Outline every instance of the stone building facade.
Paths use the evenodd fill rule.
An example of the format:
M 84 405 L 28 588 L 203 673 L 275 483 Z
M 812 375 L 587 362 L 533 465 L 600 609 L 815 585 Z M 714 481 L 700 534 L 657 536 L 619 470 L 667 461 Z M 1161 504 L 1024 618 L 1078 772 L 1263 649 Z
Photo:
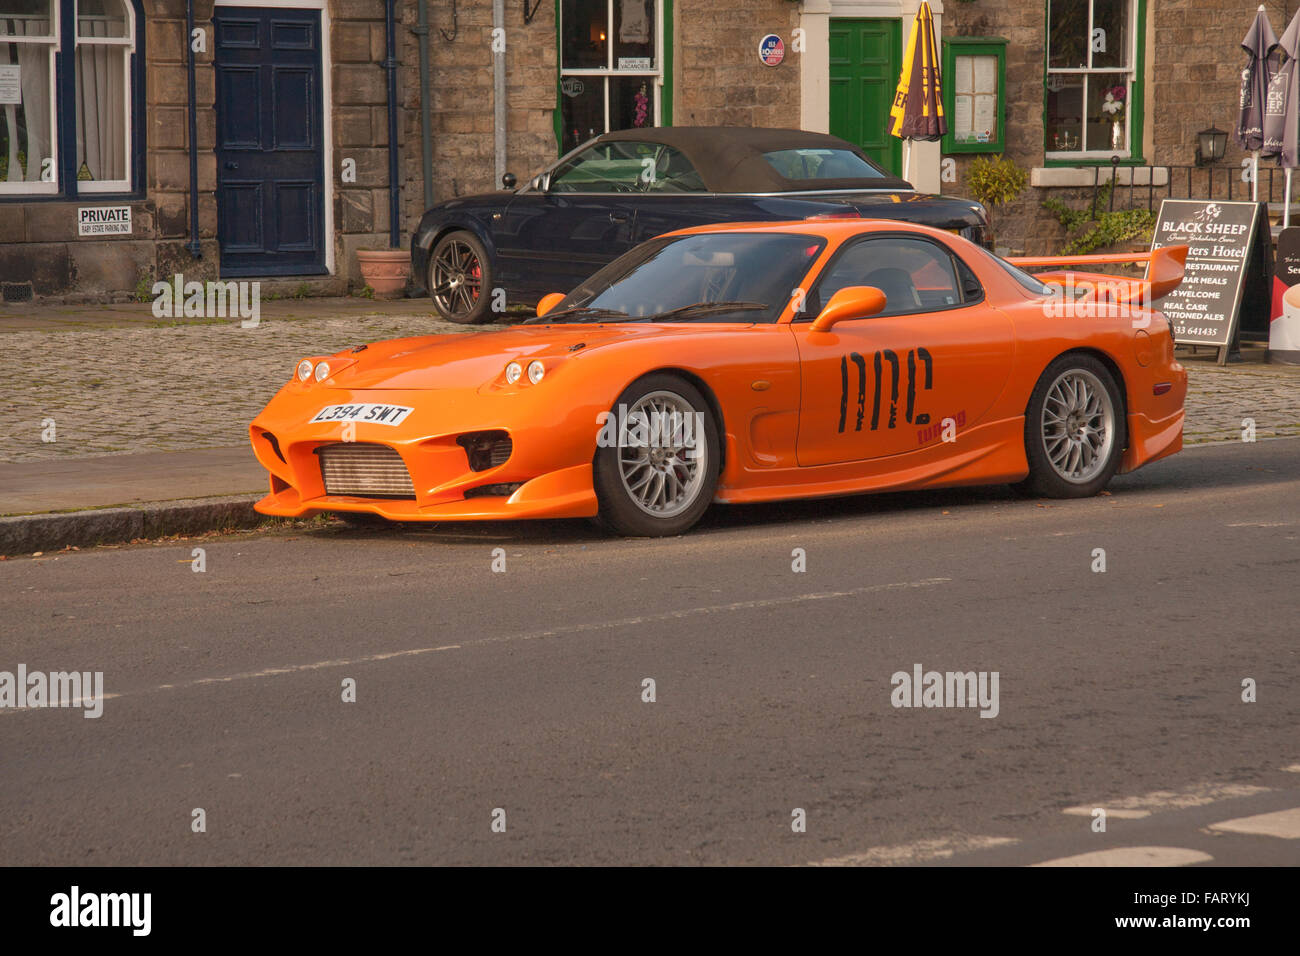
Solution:
M 1106 183 L 1112 175 L 1110 156 L 1119 155 L 1117 208 L 1131 203 L 1142 208 L 1166 195 L 1227 198 L 1230 181 L 1233 199 L 1249 199 L 1250 185 L 1242 179 L 1245 154 L 1228 136 L 1225 156 L 1215 165 L 1213 181 L 1206 167 L 1197 168 L 1197 133 L 1211 127 L 1230 132 L 1237 121 L 1240 77 L 1246 58 L 1240 46 L 1256 14 L 1258 4 L 1215 0 L 1060 0 L 1019 4 L 954 0 L 946 5 L 944 39 L 997 37 L 1005 39 L 1005 156 L 1028 172 L 1030 186 L 1012 205 L 994 212 L 999 244 L 1032 255 L 1056 253 L 1066 239 L 1065 228 L 1042 208 L 1043 201 L 1054 196 L 1081 210 L 1092 200 L 1094 180 Z M 1104 21 L 1113 28 L 1124 17 L 1125 32 L 1119 38 L 1128 60 L 1115 56 L 1116 30 L 1106 37 L 1112 52 L 1106 63 L 1115 66 L 1102 82 L 1123 81 L 1132 95 L 1119 116 L 1128 116 L 1131 127 L 1135 103 L 1141 110 L 1141 131 L 1130 128 L 1133 140 L 1071 159 L 1069 152 L 1054 150 L 1049 43 L 1053 38 L 1052 13 L 1063 18 L 1073 10 L 1091 14 L 1094 31 Z M 1264 5 L 1279 38 L 1297 9 L 1296 4 L 1275 0 Z M 955 182 L 944 182 L 943 189 L 963 195 L 973 154 L 954 155 Z M 1088 121 L 1106 120 L 1103 98 L 1088 108 Z M 1261 160 L 1261 201 L 1267 197 L 1269 160 Z M 1283 178 L 1279 171 L 1273 177 L 1272 200 L 1281 202 Z M 1086 48 L 1075 62 L 1087 62 Z M 1061 47 L 1066 39 L 1059 32 L 1055 38 Z
M 99 299 L 132 297 L 160 278 L 258 278 L 317 293 L 358 289 L 357 249 L 390 244 L 389 63 L 384 0 L 0 0 L 0 243 L 0 287 L 11 302 L 27 296 Z M 844 136 L 898 172 L 901 153 L 882 129 L 917 0 L 530 0 L 510 0 L 496 23 L 491 0 L 394 0 L 398 236 L 405 247 L 428 198 L 437 201 L 496 188 L 502 170 L 525 179 L 592 134 L 633 124 L 795 126 Z M 931 0 L 938 34 L 949 45 L 1001 39 L 1002 150 L 1030 173 L 1032 186 L 995 219 L 1000 243 L 1032 253 L 1054 251 L 1064 233 L 1040 205 L 1050 194 L 1077 200 L 1090 194 L 1096 166 L 1111 174 L 1108 155 L 1062 155 L 1048 140 L 1061 117 L 1051 113 L 1048 96 L 1069 106 L 1072 78 L 1047 69 L 1052 13 L 1090 16 L 1112 28 L 1109 48 L 1130 51 L 1099 84 L 1123 83 L 1130 104 L 1141 103 L 1119 176 L 1165 182 L 1173 173 L 1144 167 L 1191 164 L 1196 132 L 1211 123 L 1230 130 L 1235 117 L 1241 43 L 1255 7 L 1221 0 L 1040 0 L 1016 5 L 986 0 Z M 974 153 L 926 142 L 913 147 L 907 176 L 921 189 L 962 195 Z M 496 163 L 494 64 L 504 69 L 505 163 Z M 773 34 L 784 44 L 781 62 L 759 58 L 760 41 Z M 1090 129 L 1107 128 L 1095 102 L 1083 123 Z M 1286 28 L 1281 0 L 1272 0 L 1276 33 Z M 193 50 L 193 145 L 188 58 Z M 420 70 L 421 37 L 427 38 L 428 71 Z M 1234 167 L 1241 155 L 1231 145 L 1223 166 Z M 422 160 L 426 121 L 431 163 Z

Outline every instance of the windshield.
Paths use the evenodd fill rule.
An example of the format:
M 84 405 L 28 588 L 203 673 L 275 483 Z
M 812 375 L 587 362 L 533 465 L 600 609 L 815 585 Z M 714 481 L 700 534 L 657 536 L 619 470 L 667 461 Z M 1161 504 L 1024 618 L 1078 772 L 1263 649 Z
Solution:
M 684 321 L 774 323 L 789 303 L 794 291 L 826 242 L 818 236 L 771 233 L 714 233 L 655 239 L 641 245 L 606 266 L 572 292 L 547 315 L 527 321 L 533 323 L 571 322 Z

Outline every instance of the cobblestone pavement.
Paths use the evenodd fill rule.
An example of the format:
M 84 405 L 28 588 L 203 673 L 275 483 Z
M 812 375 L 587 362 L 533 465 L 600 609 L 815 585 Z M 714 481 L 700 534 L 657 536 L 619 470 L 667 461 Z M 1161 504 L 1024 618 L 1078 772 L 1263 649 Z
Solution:
M 5 387 L 0 395 L 0 461 L 17 462 L 238 445 L 247 441 L 247 425 L 291 373 L 295 362 L 305 355 L 330 353 L 362 342 L 399 336 L 460 331 L 464 328 L 423 315 L 374 315 L 315 319 L 263 320 L 258 328 L 245 330 L 236 322 L 189 326 L 42 331 L 22 330 L 0 334 L 6 354 Z M 1300 368 L 1249 363 L 1222 367 L 1192 359 L 1186 438 L 1189 443 L 1241 439 L 1244 419 L 1254 419 L 1257 438 L 1300 434 Z M 55 442 L 42 442 L 43 420 L 55 420 Z
M 5 386 L 0 399 L 0 461 L 15 462 L 239 445 L 248 442 L 247 425 L 290 376 L 296 362 L 306 355 L 328 354 L 360 343 L 403 336 L 464 331 L 463 327 L 425 316 L 364 316 L 284 321 L 262 320 L 257 328 L 243 330 L 237 321 L 214 324 L 144 328 L 115 328 L 78 331 L 20 331 L 0 334 L 0 345 L 6 352 Z M 43 420 L 55 420 L 55 442 L 42 442 Z
M 1257 438 L 1300 435 L 1300 366 L 1249 364 L 1221 366 L 1198 361 L 1183 361 L 1189 372 L 1189 394 L 1186 402 L 1187 418 L 1184 433 L 1184 442 L 1189 443 L 1242 439 L 1247 418 L 1254 421 Z

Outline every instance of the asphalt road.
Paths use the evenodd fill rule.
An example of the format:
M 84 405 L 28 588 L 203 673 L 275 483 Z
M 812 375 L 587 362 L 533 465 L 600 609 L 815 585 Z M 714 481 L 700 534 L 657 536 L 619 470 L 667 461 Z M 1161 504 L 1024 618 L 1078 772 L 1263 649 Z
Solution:
M 7 864 L 520 863 L 1038 863 L 1087 853 L 1157 862 L 1300 863 L 1300 439 L 1199 447 L 1113 483 L 1111 495 L 1075 502 L 1023 501 L 998 488 L 714 510 L 695 533 L 673 540 L 610 540 L 583 523 L 454 526 L 368 533 L 334 527 L 92 551 L 0 562 L 0 669 L 104 671 L 103 717 L 87 720 L 80 709 L 0 709 L 0 860 Z M 998 672 L 997 716 L 970 707 L 894 708 L 892 674 L 923 670 Z M 1093 832 L 1092 808 L 1108 810 L 1106 833 Z M 192 571 L 193 547 L 204 547 L 206 571 Z M 206 832 L 192 832 L 193 809 L 205 810 Z M 1245 678 L 1256 682 L 1256 703 L 1241 701 Z M 806 811 L 806 833 L 791 829 L 795 808 Z M 792 571 L 794 549 L 804 549 L 807 571 Z M 355 680 L 356 702 L 343 702 L 343 680 Z M 492 830 L 495 809 L 504 809 L 505 833 Z

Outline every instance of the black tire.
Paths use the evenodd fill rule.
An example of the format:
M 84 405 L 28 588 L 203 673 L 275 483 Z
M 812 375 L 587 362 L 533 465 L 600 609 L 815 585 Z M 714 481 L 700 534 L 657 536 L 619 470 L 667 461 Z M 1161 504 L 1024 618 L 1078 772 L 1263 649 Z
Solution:
M 1054 498 L 1078 498 L 1094 496 L 1104 489 L 1119 468 L 1126 445 L 1126 423 L 1123 396 L 1113 374 L 1101 360 L 1084 353 L 1066 353 L 1052 362 L 1038 380 L 1026 411 L 1024 438 L 1030 474 L 1015 488 L 1023 494 Z
M 712 502 L 720 467 L 720 444 L 717 425 L 708 403 L 698 389 L 680 377 L 665 373 L 652 373 L 633 383 L 620 396 L 610 413 L 618 423 L 620 406 L 626 409 L 625 420 L 637 411 L 642 402 L 692 415 L 695 457 L 687 456 L 683 447 L 671 448 L 672 440 L 657 443 L 662 447 L 598 447 L 593 463 L 594 484 L 599 507 L 598 523 L 614 533 L 626 536 L 651 537 L 682 534 L 696 523 Z M 663 497 L 662 507 L 653 507 L 659 501 L 656 482 Z M 697 420 L 703 423 L 703 442 L 698 433 Z M 645 495 L 656 496 L 654 501 L 647 505 Z M 634 459 L 644 459 L 642 464 L 629 463 Z
M 492 319 L 492 267 L 483 244 L 471 233 L 463 230 L 448 233 L 436 243 L 431 251 L 426 278 L 426 288 L 438 313 L 446 320 L 463 324 L 480 324 Z

